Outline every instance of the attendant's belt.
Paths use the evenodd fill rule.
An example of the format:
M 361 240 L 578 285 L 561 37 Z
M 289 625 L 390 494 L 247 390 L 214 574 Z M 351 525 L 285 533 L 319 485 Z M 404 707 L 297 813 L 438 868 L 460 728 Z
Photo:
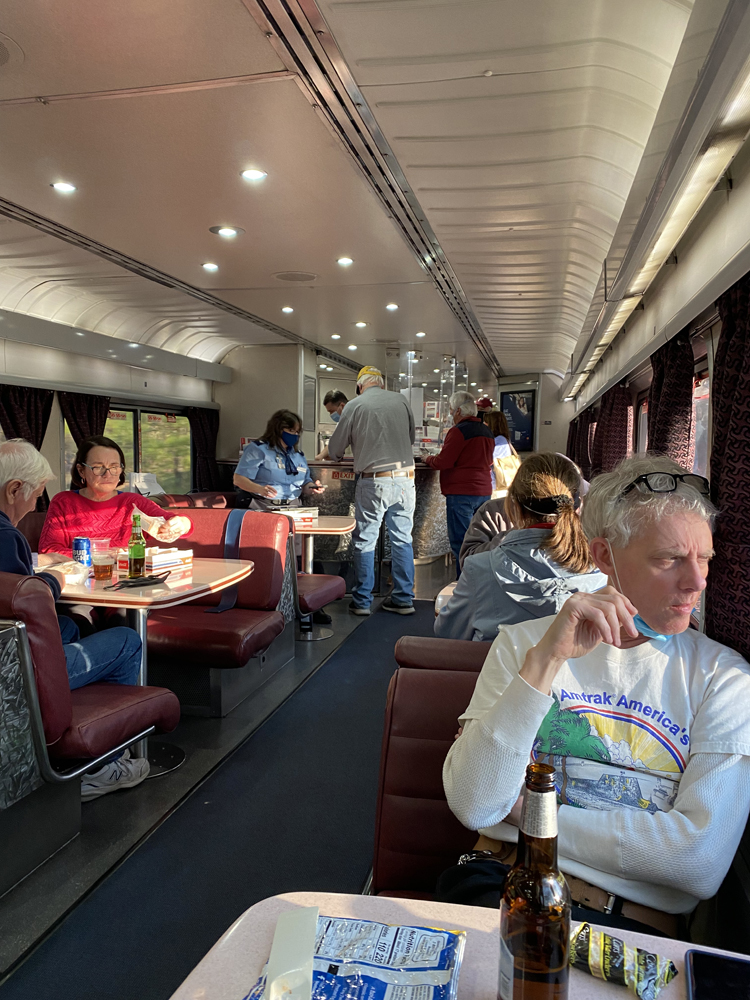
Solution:
M 367 472 L 360 473 L 363 478 L 376 478 L 385 477 L 392 478 L 403 477 L 414 478 L 414 468 L 404 470 L 393 470 L 389 471 Z
M 621 915 L 654 928 L 671 937 L 678 937 L 678 921 L 676 916 L 659 910 L 630 901 L 568 874 L 564 874 L 573 902 L 577 905 L 607 914 Z M 492 851 L 493 855 L 504 864 L 512 866 L 516 862 L 517 851 L 516 846 L 481 835 L 474 849 L 485 852 L 489 847 L 500 848 Z

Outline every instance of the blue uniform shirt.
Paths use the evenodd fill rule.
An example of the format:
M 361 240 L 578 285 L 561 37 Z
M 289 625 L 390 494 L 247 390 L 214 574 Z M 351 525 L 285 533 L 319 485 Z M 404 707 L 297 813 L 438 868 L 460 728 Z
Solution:
M 297 469 L 296 475 L 290 475 L 286 470 L 285 452 L 280 448 L 275 448 L 265 442 L 253 441 L 245 447 L 234 474 L 243 476 L 258 484 L 275 487 L 277 499 L 297 499 L 305 483 L 313 481 L 304 455 L 296 450 L 291 453 L 291 458 Z

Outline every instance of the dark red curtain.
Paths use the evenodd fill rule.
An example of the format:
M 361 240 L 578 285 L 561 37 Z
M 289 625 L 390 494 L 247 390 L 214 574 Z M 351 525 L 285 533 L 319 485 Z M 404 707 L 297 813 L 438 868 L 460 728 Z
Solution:
M 576 449 L 575 462 L 580 467 L 583 477 L 587 480 L 591 480 L 592 460 L 591 453 L 596 426 L 596 415 L 593 407 L 588 407 L 579 414 L 576 441 Z
M 750 658 L 750 546 L 748 532 L 750 517 L 750 492 L 747 484 L 750 471 L 750 276 L 745 276 L 724 294 L 717 303 L 722 325 L 713 371 L 711 388 L 713 439 L 710 461 L 712 498 L 720 511 L 714 534 L 715 556 L 711 563 L 706 601 L 706 631 L 710 637 L 733 648 L 746 658 Z
M 6 439 L 23 438 L 40 450 L 50 417 L 54 394 L 52 390 L 11 385 L 0 385 L 0 425 Z M 37 502 L 37 510 L 46 510 L 49 502 L 46 490 Z
M 623 385 L 617 385 L 602 395 L 600 410 L 596 426 L 591 454 L 592 464 L 592 475 L 610 471 L 629 454 L 632 435 L 632 401 L 630 391 Z
M 693 405 L 694 358 L 691 341 L 687 333 L 681 332 L 651 356 L 653 375 L 648 398 L 648 450 L 667 455 L 687 469 L 693 469 L 694 443 L 691 432 Z
M 194 488 L 199 491 L 217 491 L 221 489 L 221 481 L 216 458 L 216 448 L 219 425 L 219 410 L 196 407 L 189 407 L 185 412 L 190 424 L 194 462 L 193 476 Z
M 569 424 L 568 435 L 566 447 L 566 454 L 572 461 L 576 462 L 576 445 L 578 425 L 578 418 L 573 418 Z
M 103 434 L 104 432 L 110 405 L 110 397 L 89 394 L 59 391 L 58 398 L 61 410 L 77 446 L 89 437 Z

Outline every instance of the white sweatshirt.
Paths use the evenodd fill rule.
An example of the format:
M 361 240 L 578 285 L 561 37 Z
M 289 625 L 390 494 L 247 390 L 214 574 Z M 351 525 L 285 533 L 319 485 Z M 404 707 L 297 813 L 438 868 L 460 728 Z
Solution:
M 470 705 L 460 719 L 465 731 L 450 750 L 442 772 L 448 802 L 461 823 L 499 840 L 516 841 L 518 829 L 503 821 L 520 793 L 530 755 L 553 762 L 558 773 L 560 863 L 562 870 L 628 899 L 672 913 L 689 912 L 700 898 L 714 896 L 735 855 L 750 809 L 750 665 L 736 653 L 693 630 L 626 650 L 602 644 L 589 655 L 564 663 L 553 684 L 552 697 L 542 694 L 518 676 L 527 650 L 538 642 L 553 620 L 549 618 L 500 628 L 483 668 Z

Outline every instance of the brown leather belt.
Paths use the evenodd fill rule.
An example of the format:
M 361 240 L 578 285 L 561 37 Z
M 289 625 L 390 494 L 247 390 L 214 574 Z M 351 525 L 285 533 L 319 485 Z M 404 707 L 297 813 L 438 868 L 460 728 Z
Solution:
M 678 919 L 676 915 L 666 913 L 657 909 L 632 902 L 568 874 L 564 874 L 574 904 L 599 912 L 609 914 L 616 913 L 654 928 L 671 937 L 678 937 Z M 475 846 L 475 850 L 491 850 L 503 864 L 512 865 L 516 862 L 517 851 L 515 845 L 495 840 L 481 834 Z
M 374 472 L 364 472 L 360 475 L 364 478 L 374 478 L 387 477 L 392 478 L 403 477 L 414 478 L 414 469 L 408 470 L 398 470 Z

